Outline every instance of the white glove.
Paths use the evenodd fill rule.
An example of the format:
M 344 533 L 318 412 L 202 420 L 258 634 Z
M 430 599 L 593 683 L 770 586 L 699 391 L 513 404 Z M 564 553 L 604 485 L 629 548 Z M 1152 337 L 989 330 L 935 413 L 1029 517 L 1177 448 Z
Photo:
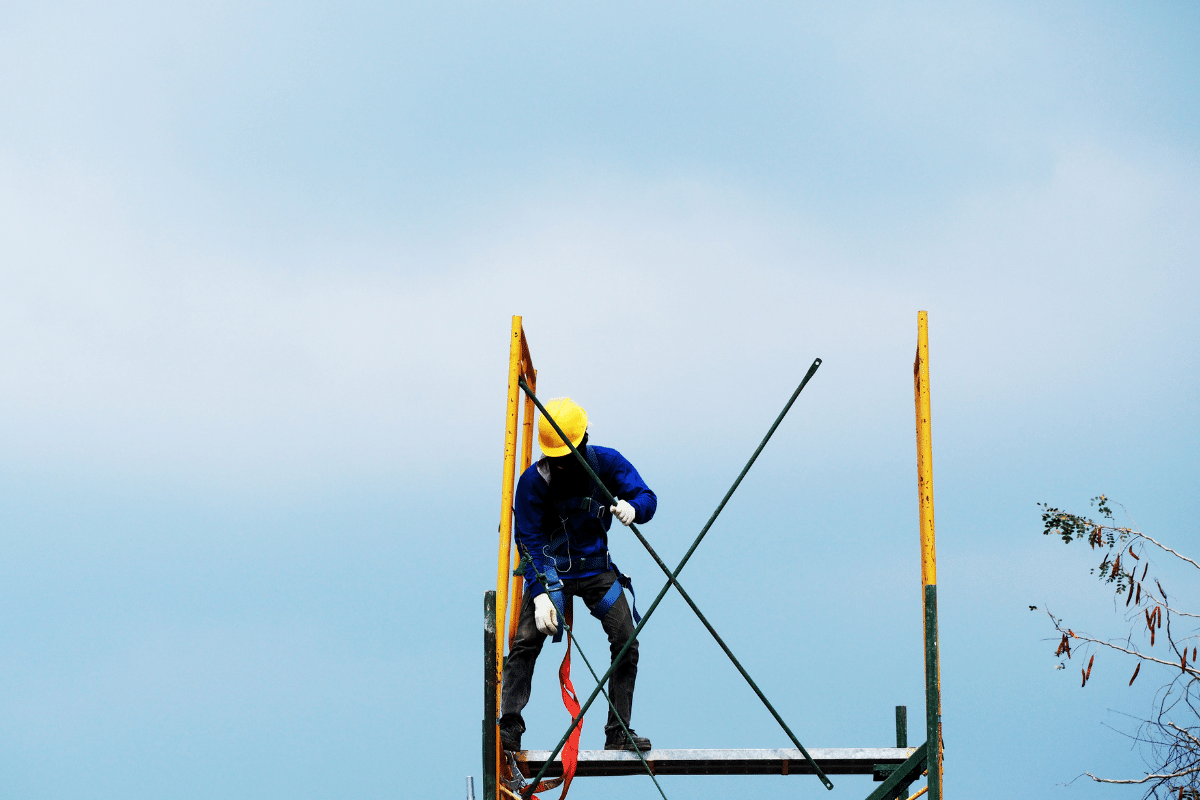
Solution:
M 616 505 L 610 507 L 610 511 L 623 525 L 628 526 L 634 521 L 636 512 L 633 506 L 627 502 L 618 498 Z
M 556 609 L 548 594 L 543 593 L 534 597 L 534 614 L 536 627 L 542 634 L 551 635 L 557 632 L 558 622 Z

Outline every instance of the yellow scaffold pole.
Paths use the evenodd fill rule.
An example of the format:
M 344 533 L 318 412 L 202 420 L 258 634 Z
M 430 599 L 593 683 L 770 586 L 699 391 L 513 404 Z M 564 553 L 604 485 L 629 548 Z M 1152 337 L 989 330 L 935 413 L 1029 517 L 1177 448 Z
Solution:
M 495 709 L 500 710 L 501 690 L 501 671 L 506 640 L 501 623 L 506 618 L 511 570 L 511 552 L 514 486 L 517 452 L 518 421 L 523 332 L 521 316 L 512 316 L 508 377 L 504 458 L 502 481 L 502 505 L 499 529 L 499 554 L 495 608 L 496 628 L 494 660 L 492 667 L 495 672 Z M 500 771 L 501 748 L 497 737 L 495 749 L 495 775 Z
M 922 585 L 923 589 L 925 655 L 928 774 L 928 797 L 932 800 L 941 800 L 942 756 L 939 650 L 937 612 L 937 594 L 934 501 L 932 464 L 928 326 L 927 312 L 918 312 L 918 340 L 914 371 L 914 391 L 916 427 Z

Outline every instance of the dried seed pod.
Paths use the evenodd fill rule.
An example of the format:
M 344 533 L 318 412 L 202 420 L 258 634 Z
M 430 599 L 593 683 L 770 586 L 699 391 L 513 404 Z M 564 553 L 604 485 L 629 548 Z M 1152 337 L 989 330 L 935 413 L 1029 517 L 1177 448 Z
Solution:
M 1142 579 L 1143 580 L 1145 579 L 1147 571 L 1148 571 L 1148 562 L 1144 567 Z
M 1153 631 L 1154 627 L 1154 620 L 1150 610 L 1146 608 L 1144 611 L 1147 625 L 1149 630 Z
M 1133 598 L 1134 592 L 1134 582 L 1131 580 L 1127 596 L 1126 606 L 1130 605 Z
M 1082 679 L 1081 684 L 1081 688 L 1086 686 L 1087 679 L 1087 675 L 1085 671 L 1081 669 L 1081 675 Z
M 1140 582 L 1137 585 L 1137 593 L 1136 602 L 1140 605 L 1141 586 Z
M 1090 674 L 1094 660 L 1094 653 L 1090 658 L 1088 664 L 1086 672 L 1086 676 L 1090 679 Z
M 1128 685 L 1131 686 L 1140 671 L 1141 662 L 1139 661 L 1135 668 L 1134 672 L 1130 680 Z
M 1133 547 L 1131 544 L 1128 550 L 1128 554 L 1136 560 L 1140 560 L 1140 557 L 1136 555 L 1137 554 L 1133 551 Z

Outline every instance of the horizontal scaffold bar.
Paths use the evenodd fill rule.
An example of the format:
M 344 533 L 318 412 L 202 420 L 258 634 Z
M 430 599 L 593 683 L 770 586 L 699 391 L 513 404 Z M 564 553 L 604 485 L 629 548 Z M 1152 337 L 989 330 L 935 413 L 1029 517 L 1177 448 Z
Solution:
M 643 754 L 656 775 L 721 775 L 814 774 L 811 765 L 798 749 L 655 749 Z M 877 765 L 899 765 L 916 752 L 918 748 L 833 748 L 829 749 L 808 749 L 808 753 L 826 774 L 875 774 Z M 644 768 L 634 752 L 602 750 L 580 750 L 576 777 L 635 775 L 644 773 Z M 515 754 L 520 770 L 527 777 L 540 771 L 551 751 L 522 751 Z M 544 772 L 545 777 L 561 775 L 561 760 L 555 759 Z

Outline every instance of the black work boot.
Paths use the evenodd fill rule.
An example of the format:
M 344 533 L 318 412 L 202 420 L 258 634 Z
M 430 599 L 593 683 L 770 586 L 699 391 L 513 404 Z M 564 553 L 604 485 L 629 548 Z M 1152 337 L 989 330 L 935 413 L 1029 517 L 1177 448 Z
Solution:
M 633 729 L 629 729 L 629 737 L 624 731 L 619 730 L 606 735 L 605 750 L 648 751 L 652 749 L 650 740 L 645 737 L 638 736 Z
M 521 732 L 516 730 L 510 730 L 501 728 L 499 733 L 502 749 L 506 751 L 521 751 Z

